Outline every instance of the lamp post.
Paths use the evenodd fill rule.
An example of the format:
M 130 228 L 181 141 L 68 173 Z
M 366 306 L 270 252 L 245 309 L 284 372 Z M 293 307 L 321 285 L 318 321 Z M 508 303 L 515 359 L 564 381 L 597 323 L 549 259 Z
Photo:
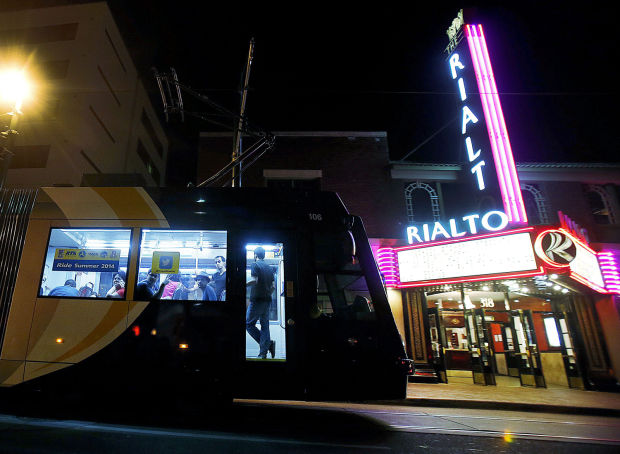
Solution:
M 0 72 L 0 106 L 5 110 L 9 110 L 0 115 L 0 157 L 0 189 L 4 186 L 13 153 L 11 150 L 13 148 L 19 117 L 22 113 L 21 108 L 24 99 L 28 97 L 30 89 L 28 81 L 24 71 L 19 69 L 7 69 Z M 10 118 L 8 125 L 5 122 Z

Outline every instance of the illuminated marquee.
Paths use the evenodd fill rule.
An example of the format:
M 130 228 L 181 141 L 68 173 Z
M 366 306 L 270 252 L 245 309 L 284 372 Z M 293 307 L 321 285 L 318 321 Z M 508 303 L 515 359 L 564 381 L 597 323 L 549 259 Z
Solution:
M 620 261 L 612 251 L 596 253 L 583 241 L 562 228 L 537 229 L 529 227 L 493 233 L 480 234 L 471 237 L 461 238 L 464 233 L 452 229 L 453 225 L 445 233 L 452 238 L 428 244 L 417 244 L 396 248 L 387 247 L 379 249 L 379 268 L 384 275 L 386 287 L 401 288 L 502 279 L 531 277 L 548 273 L 565 274 L 572 279 L 600 293 L 620 293 Z M 488 225 L 492 229 L 500 230 L 499 226 Z M 428 230 L 429 240 L 433 234 Z M 427 235 L 424 231 L 418 235 Z
M 525 277 L 544 274 L 544 270 L 537 265 L 530 235 L 532 227 L 512 231 L 482 235 L 464 239 L 441 241 L 434 244 L 410 246 L 393 249 L 396 253 L 396 270 L 400 280 L 395 286 L 399 288 L 493 279 L 500 278 Z
M 561 229 L 548 229 L 539 233 L 534 244 L 534 249 L 539 258 L 548 266 L 562 270 L 568 270 L 571 278 L 601 293 L 607 293 L 603 274 L 597 253 L 591 249 L 588 245 L 565 230 Z

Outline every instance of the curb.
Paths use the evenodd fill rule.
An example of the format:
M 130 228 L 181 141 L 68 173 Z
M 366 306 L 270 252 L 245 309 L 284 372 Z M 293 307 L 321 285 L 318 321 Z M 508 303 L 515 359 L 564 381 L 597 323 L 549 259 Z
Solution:
M 576 414 L 598 416 L 620 417 L 620 409 L 589 407 L 574 407 L 558 405 L 539 404 L 516 402 L 483 401 L 469 400 L 456 400 L 423 398 L 408 398 L 401 400 L 390 400 L 378 401 L 372 402 L 377 404 L 428 407 L 453 408 L 500 410 L 532 412 L 542 412 L 555 413 Z

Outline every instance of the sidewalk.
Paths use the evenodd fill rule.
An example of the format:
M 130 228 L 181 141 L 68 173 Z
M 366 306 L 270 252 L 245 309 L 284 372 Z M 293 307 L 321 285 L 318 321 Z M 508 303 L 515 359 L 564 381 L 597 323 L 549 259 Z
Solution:
M 489 409 L 587 414 L 602 416 L 613 416 L 620 417 L 620 393 L 614 393 L 594 391 L 585 391 L 560 387 L 538 388 L 498 386 L 485 386 L 469 384 L 418 383 L 408 383 L 407 401 L 403 401 L 406 405 L 423 406 L 473 408 Z

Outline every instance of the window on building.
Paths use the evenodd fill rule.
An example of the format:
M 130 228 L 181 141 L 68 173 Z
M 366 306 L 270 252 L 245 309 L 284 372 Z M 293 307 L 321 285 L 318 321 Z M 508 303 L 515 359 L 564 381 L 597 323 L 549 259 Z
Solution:
M 163 147 L 159 139 L 156 134 L 153 126 L 145 110 L 143 108 L 142 112 L 141 119 L 142 124 L 150 137 L 157 152 L 160 157 L 163 157 Z
M 523 200 L 528 218 L 528 223 L 532 225 L 549 224 L 545 199 L 539 188 L 535 185 L 523 184 L 521 187 Z
M 610 224 L 615 223 L 613 214 L 611 211 L 609 196 L 604 187 L 596 185 L 588 185 L 584 188 L 587 201 L 588 201 L 591 213 L 594 219 L 597 224 Z
M 86 153 L 84 150 L 80 150 L 80 153 L 83 158 L 88 162 L 97 173 L 102 173 L 100 169 L 98 167 Z
M 89 109 L 94 118 L 112 142 L 112 143 L 116 143 L 116 141 L 112 134 L 103 121 L 96 112 L 92 106 L 89 106 Z
M 106 28 L 105 33 L 108 41 L 113 51 L 116 56 L 119 63 L 121 67 L 125 73 L 127 72 L 126 68 L 110 35 L 107 29 Z
M 149 300 L 158 290 L 163 282 L 167 282 L 161 294 L 161 299 L 189 301 L 226 301 L 226 277 L 227 231 L 167 230 L 143 229 L 141 238 L 138 276 L 134 300 Z
M 55 228 L 51 230 L 47 249 L 43 274 L 39 286 L 39 295 L 60 298 L 125 298 L 126 275 L 131 233 L 130 229 L 101 229 Z
M 144 145 L 140 139 L 138 139 L 137 149 L 137 153 L 140 158 L 144 164 L 148 172 L 159 186 L 160 182 L 160 173 L 150 156 Z
M 11 169 L 40 168 L 46 168 L 50 150 L 50 145 L 31 145 L 29 146 L 16 146 L 12 148 L 13 156 L 11 157 L 10 166 Z
M 117 95 L 104 73 L 101 67 L 98 64 L 97 68 L 104 82 L 108 89 L 109 93 L 110 93 L 117 104 L 118 106 L 122 105 Z
M 76 36 L 78 27 L 78 23 L 68 23 L 66 24 L 53 25 L 45 26 L 6 30 L 0 31 L 0 42 L 4 45 L 17 45 L 38 44 L 50 42 L 65 41 L 74 40 Z
M 407 216 L 408 222 L 412 223 L 416 222 L 435 221 L 440 221 L 440 213 L 439 198 L 436 189 L 429 184 L 418 181 L 405 185 L 405 193 Z

